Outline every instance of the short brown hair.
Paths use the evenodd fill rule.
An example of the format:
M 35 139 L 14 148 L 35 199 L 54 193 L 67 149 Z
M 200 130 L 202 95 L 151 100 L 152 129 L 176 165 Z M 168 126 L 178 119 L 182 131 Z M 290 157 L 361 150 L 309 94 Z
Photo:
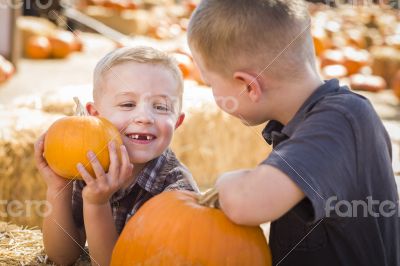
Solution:
M 99 91 L 101 91 L 101 81 L 104 74 L 114 66 L 129 62 L 158 65 L 162 66 L 169 70 L 176 80 L 178 84 L 179 106 L 178 110 L 180 111 L 182 107 L 183 81 L 182 74 L 175 59 L 168 54 L 153 48 L 145 46 L 138 46 L 136 47 L 125 47 L 117 49 L 109 53 L 100 60 L 95 67 L 93 79 L 94 86 L 93 93 L 93 98 L 96 102 L 99 96 Z
M 315 53 L 310 28 L 310 18 L 305 1 L 299 0 L 202 0 L 192 15 L 188 30 L 188 40 L 190 45 L 198 51 L 204 60 L 207 67 L 222 73 L 230 75 L 234 69 L 259 68 L 256 70 L 261 71 L 270 64 L 268 72 L 276 76 L 287 75 L 293 75 L 299 71 L 306 61 L 311 63 L 315 69 Z

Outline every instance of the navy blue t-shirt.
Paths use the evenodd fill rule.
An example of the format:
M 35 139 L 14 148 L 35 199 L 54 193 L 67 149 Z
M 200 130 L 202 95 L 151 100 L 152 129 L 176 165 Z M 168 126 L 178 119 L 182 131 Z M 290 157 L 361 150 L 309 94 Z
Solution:
M 261 163 L 276 167 L 286 174 L 302 189 L 306 197 L 283 216 L 271 224 L 270 241 L 274 265 L 324 265 L 366 265 L 389 266 L 400 265 L 400 223 L 398 194 L 391 163 L 391 146 L 390 139 L 380 119 L 367 99 L 350 91 L 347 87 L 340 87 L 339 82 L 334 78 L 318 88 L 307 100 L 289 123 L 285 126 L 276 121 L 270 121 L 263 132 L 263 136 L 274 148 L 268 158 Z

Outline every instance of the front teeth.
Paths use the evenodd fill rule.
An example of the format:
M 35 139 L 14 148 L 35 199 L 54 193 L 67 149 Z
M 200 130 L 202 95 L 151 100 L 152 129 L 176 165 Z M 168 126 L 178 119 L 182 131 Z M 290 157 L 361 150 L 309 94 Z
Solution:
M 130 138 L 137 140 L 139 140 L 139 135 L 137 134 L 133 134 L 135 135 L 131 135 Z M 151 136 L 146 136 L 147 141 L 148 140 L 152 140 L 154 138 Z

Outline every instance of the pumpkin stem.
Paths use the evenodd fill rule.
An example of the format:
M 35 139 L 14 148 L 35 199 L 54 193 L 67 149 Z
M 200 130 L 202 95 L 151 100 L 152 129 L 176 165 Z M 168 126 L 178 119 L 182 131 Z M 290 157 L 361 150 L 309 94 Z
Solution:
M 212 208 L 219 208 L 218 195 L 218 191 L 214 188 L 212 188 L 208 190 L 203 194 L 199 197 L 198 202 L 201 205 Z
M 73 97 L 74 101 L 75 101 L 76 105 L 75 115 L 78 116 L 87 116 L 89 115 L 87 111 L 83 106 L 80 101 L 78 97 L 74 96 L 76 97 Z

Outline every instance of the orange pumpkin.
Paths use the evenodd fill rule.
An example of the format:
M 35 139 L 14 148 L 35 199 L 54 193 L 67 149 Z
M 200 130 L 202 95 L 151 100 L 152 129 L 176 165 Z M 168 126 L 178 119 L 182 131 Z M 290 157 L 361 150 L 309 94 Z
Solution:
M 44 36 L 31 36 L 28 40 L 25 47 L 25 54 L 28 58 L 35 59 L 45 59 L 50 57 L 51 51 L 51 46 L 50 42 L 48 38 Z
M 344 61 L 344 65 L 346 68 L 349 75 L 351 75 L 357 73 L 363 67 L 368 65 L 370 60 L 370 56 L 368 52 L 368 51 L 351 47 L 345 47 L 343 50 L 344 55 L 345 59 Z
M 320 57 L 321 67 L 322 68 L 329 65 L 335 65 L 339 64 L 340 65 L 344 64 L 344 56 L 343 51 L 339 50 L 329 49 L 323 52 Z
M 181 53 L 172 53 L 173 56 L 177 62 L 180 69 L 184 78 L 186 79 L 191 77 L 191 75 L 194 69 L 194 65 L 192 60 L 191 57 L 185 54 Z
M 13 64 L 1 56 L 0 57 L 0 84 L 6 81 L 14 74 L 15 70 L 15 68 Z
M 0 63 L 0 84 L 1 84 L 8 80 L 6 72 L 4 71 L 2 66 Z
M 392 84 L 392 88 L 394 93 L 400 101 L 400 70 L 398 70 L 393 79 Z
M 235 266 L 271 265 L 271 254 L 265 238 L 260 227 L 239 226 L 233 223 L 225 216 L 221 210 L 209 207 L 207 201 L 201 204 L 198 195 L 192 192 L 184 191 L 170 191 L 159 194 L 151 199 L 128 221 L 113 250 L 111 266 L 144 265 L 150 266 L 169 265 L 217 265 L 222 266 L 226 265 Z
M 347 41 L 350 46 L 353 46 L 360 49 L 366 49 L 367 47 L 366 38 L 366 34 L 363 30 L 355 28 L 351 28 L 353 29 L 348 29 L 346 33 L 347 35 Z
M 109 8 L 118 12 L 120 12 L 126 9 L 127 9 L 128 6 L 126 1 L 116 0 L 106 0 L 108 1 L 104 1 L 102 5 L 104 7 Z
M 15 73 L 15 69 L 14 65 L 10 62 L 6 60 L 6 61 L 3 62 L 3 64 L 2 68 L 5 74 L 7 79 L 8 79 Z
M 320 56 L 323 52 L 323 51 L 331 47 L 330 41 L 324 29 L 319 27 L 316 27 L 312 29 L 312 35 L 314 46 L 315 52 L 317 56 Z
M 365 91 L 376 92 L 384 90 L 387 86 L 386 82 L 382 77 L 373 75 L 353 74 L 355 75 L 350 76 L 350 87 L 355 90 L 361 90 Z
M 74 34 L 70 32 L 66 31 L 56 31 L 54 34 L 49 37 L 50 42 L 52 47 L 52 51 L 51 53 L 52 57 L 60 59 L 66 57 L 74 50 L 74 46 L 76 41 Z
M 77 163 L 81 162 L 92 176 L 95 177 L 95 175 L 86 153 L 90 150 L 94 152 L 102 166 L 107 172 L 110 162 L 109 160 L 108 143 L 114 139 L 117 148 L 122 144 L 120 134 L 113 124 L 104 118 L 86 115 L 81 112 L 79 116 L 64 117 L 53 123 L 48 130 L 45 137 L 44 148 L 44 156 L 51 169 L 59 175 L 69 179 L 82 179 L 76 168 Z M 78 109 L 83 110 L 83 107 L 78 103 Z
M 329 65 L 322 68 L 321 73 L 325 79 L 342 78 L 346 76 L 347 74 L 347 69 L 342 65 L 338 65 L 338 64 L 336 65 Z
M 192 13 L 194 11 L 198 4 L 196 1 L 192 0 L 186 0 L 184 3 L 185 7 L 188 9 L 189 13 Z

